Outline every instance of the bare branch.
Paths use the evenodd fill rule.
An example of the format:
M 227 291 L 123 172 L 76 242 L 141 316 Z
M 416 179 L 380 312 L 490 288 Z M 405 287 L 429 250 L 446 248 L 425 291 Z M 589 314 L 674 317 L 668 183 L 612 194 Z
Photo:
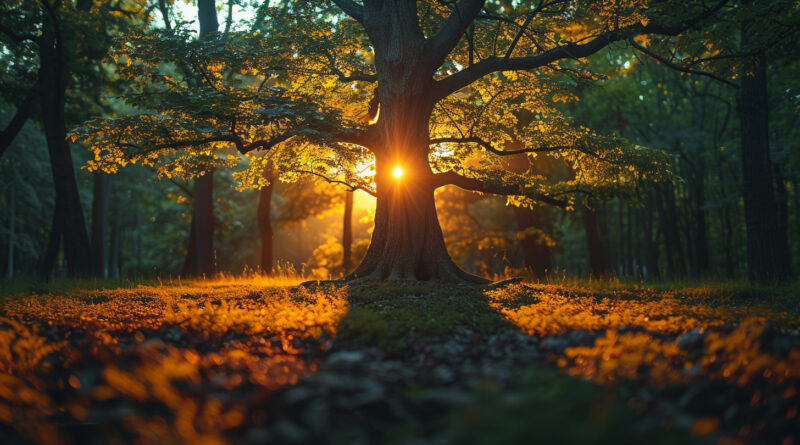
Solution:
M 673 62 L 653 52 L 631 39 L 629 42 L 631 46 L 640 52 L 672 69 L 682 72 L 696 75 L 705 76 L 731 87 L 739 89 L 739 85 L 731 81 L 718 76 L 710 72 L 689 68 Z

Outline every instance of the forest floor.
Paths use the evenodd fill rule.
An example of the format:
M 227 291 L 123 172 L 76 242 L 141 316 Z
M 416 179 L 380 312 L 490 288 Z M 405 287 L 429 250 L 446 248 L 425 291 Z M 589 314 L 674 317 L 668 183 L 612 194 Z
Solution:
M 85 286 L 6 283 L 0 299 L 0 443 L 190 443 L 194 445 L 224 443 L 615 443 L 800 444 L 800 298 L 797 287 L 759 288 L 725 284 L 675 288 L 576 283 L 567 286 L 518 283 L 492 289 L 412 283 L 298 286 L 288 280 L 218 280 L 145 285 L 102 283 Z

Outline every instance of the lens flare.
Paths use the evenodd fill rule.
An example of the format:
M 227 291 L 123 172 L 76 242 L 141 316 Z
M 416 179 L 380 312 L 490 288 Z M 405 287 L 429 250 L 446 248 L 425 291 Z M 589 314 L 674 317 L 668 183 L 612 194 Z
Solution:
M 400 178 L 403 176 L 404 172 L 401 166 L 396 166 L 393 171 L 393 173 L 394 177 L 399 179 Z

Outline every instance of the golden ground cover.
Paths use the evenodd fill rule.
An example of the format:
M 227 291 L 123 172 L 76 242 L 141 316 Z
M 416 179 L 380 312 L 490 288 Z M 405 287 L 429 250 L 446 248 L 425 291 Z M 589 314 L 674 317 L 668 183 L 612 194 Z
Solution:
M 491 306 L 524 332 L 542 336 L 562 334 L 575 330 L 601 332 L 591 345 L 571 345 L 549 358 L 570 375 L 585 377 L 606 385 L 624 382 L 641 383 L 657 388 L 703 381 L 721 381 L 738 387 L 750 397 L 749 408 L 771 410 L 771 419 L 742 415 L 737 438 L 731 441 L 752 439 L 754 433 L 771 427 L 769 422 L 794 425 L 788 430 L 800 431 L 798 416 L 800 372 L 800 325 L 796 314 L 776 311 L 774 301 L 744 300 L 719 295 L 706 289 L 684 289 L 672 291 L 630 290 L 599 291 L 588 289 L 519 284 L 487 292 Z M 720 424 L 721 416 L 701 418 L 692 428 L 698 435 L 714 432 Z M 800 436 L 788 435 L 781 438 L 784 444 L 796 443 Z
M 653 389 L 692 385 L 707 391 L 735 388 L 734 400 L 744 399 L 743 408 L 729 416 L 710 404 L 699 411 L 690 427 L 693 432 L 731 442 L 766 437 L 788 445 L 799 438 L 784 433 L 798 429 L 800 354 L 797 313 L 780 312 L 781 305 L 767 298 L 746 298 L 701 288 L 668 291 L 583 288 L 575 286 L 518 284 L 490 290 L 416 285 L 306 288 L 282 281 L 225 279 L 98 290 L 81 289 L 11 296 L 0 302 L 0 428 L 9 427 L 20 437 L 40 443 L 65 443 L 70 432 L 84 427 L 113 441 L 145 443 L 230 443 L 230 432 L 271 421 L 267 407 L 272 393 L 316 372 L 327 345 L 342 327 L 366 331 L 364 335 L 341 336 L 360 340 L 382 334 L 364 323 L 414 334 L 415 341 L 424 341 L 425 335 L 447 336 L 450 329 L 481 323 L 483 329 L 503 329 L 503 318 L 530 336 L 565 339 L 562 347 L 545 350 L 550 360 L 569 375 L 587 378 L 604 385 L 630 385 Z M 590 341 L 575 341 L 571 334 L 590 332 Z M 360 316 L 342 324 L 352 305 Z
M 102 411 L 115 413 L 129 437 L 108 432 L 110 438 L 132 438 L 142 443 L 225 443 L 224 432 L 246 421 L 245 415 L 260 415 L 247 404 L 257 403 L 273 391 L 315 370 L 316 364 L 306 354 L 334 334 L 340 318 L 346 313 L 348 304 L 342 290 L 312 293 L 304 288 L 264 287 L 262 282 L 240 281 L 143 286 L 106 290 L 78 290 L 66 295 L 41 294 L 11 298 L 3 303 L 0 324 L 0 423 L 14 426 L 27 439 L 45 443 L 61 443 L 64 439 L 52 419 L 66 416 L 71 423 L 92 422 Z M 228 391 L 233 395 L 224 402 L 209 394 Z M 238 387 L 247 392 L 247 396 L 235 393 Z

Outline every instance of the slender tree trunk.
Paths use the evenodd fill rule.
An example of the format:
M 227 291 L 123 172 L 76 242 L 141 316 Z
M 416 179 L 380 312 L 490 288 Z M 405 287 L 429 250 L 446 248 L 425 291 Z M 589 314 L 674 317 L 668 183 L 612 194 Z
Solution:
M 197 265 L 196 242 L 196 228 L 194 212 L 194 203 L 193 205 L 193 215 L 190 224 L 190 229 L 187 248 L 183 266 L 182 265 L 181 276 L 196 276 Z
M 95 171 L 93 174 L 93 192 L 92 211 L 92 243 L 93 273 L 96 278 L 104 278 L 107 276 L 106 269 L 106 236 L 107 216 L 109 197 L 109 175 L 101 171 Z
M 592 202 L 581 207 L 581 214 L 585 232 L 587 243 L 590 274 L 596 277 L 601 277 L 607 275 L 610 270 L 610 261 L 608 248 L 603 239 L 601 238 L 598 225 L 598 217 L 596 207 L 592 206 Z
M 342 269 L 345 274 L 349 273 L 353 268 L 352 259 L 352 220 L 354 192 L 348 190 L 345 194 L 345 203 L 343 219 L 343 231 L 342 238 L 343 252 Z
M 110 277 L 116 279 L 120 279 L 120 261 L 119 261 L 121 253 L 120 226 L 119 210 L 116 210 L 111 216 L 111 224 L 109 250 L 108 261 L 108 272 Z
M 135 243 L 136 265 L 138 274 L 142 274 L 143 272 L 142 244 L 142 215 L 137 211 L 134 216 L 135 232 L 136 239 Z
M 92 267 L 90 243 L 83 214 L 69 145 L 66 140 L 66 125 L 64 112 L 65 102 L 65 75 L 64 71 L 65 60 L 60 36 L 56 35 L 57 24 L 54 17 L 47 14 L 40 38 L 40 63 L 39 76 L 42 122 L 49 152 L 56 196 L 53 222 L 47 251 L 40 271 L 43 276 L 49 276 L 55 264 L 59 239 L 63 239 L 64 250 L 68 274 L 74 277 L 90 275 Z
M 261 189 L 258 207 L 258 216 L 261 244 L 261 260 L 260 265 L 262 273 L 269 275 L 274 274 L 273 255 L 273 241 L 274 235 L 271 220 L 271 202 L 274 184 L 274 176 L 270 169 L 264 173 L 269 182 L 269 185 Z
M 9 279 L 13 278 L 14 272 L 14 255 L 16 239 L 15 229 L 16 221 L 16 209 L 15 200 L 16 196 L 15 185 L 13 178 L 9 185 L 8 194 L 9 230 L 7 256 L 7 270 L 6 275 Z
M 739 100 L 741 138 L 743 186 L 747 243 L 747 260 L 748 276 L 751 281 L 761 283 L 783 280 L 787 278 L 789 269 L 779 256 L 780 248 L 778 242 L 782 237 L 778 236 L 779 225 L 777 221 L 773 178 L 769 147 L 767 90 L 766 58 L 763 48 L 756 56 L 745 58 Z M 748 20 L 742 24 L 742 48 L 748 50 L 749 41 L 758 30 L 753 29 L 754 23 Z
M 787 276 L 791 276 L 792 266 L 792 261 L 791 248 L 788 236 L 789 218 L 788 191 L 783 173 L 783 169 L 780 163 L 775 163 L 773 167 L 774 169 L 776 200 L 776 219 L 777 227 L 776 234 L 778 250 L 776 252 L 777 259 L 781 264 L 785 265 Z
M 650 207 L 646 206 L 641 209 L 640 215 L 642 215 L 644 240 L 644 255 L 643 262 L 647 270 L 647 276 L 655 278 L 660 277 L 660 272 L 658 264 L 658 257 L 659 255 L 657 237 L 654 240 L 654 228 L 653 213 Z M 648 195 L 653 196 L 652 193 Z
M 705 163 L 700 158 L 697 163 L 693 187 L 693 202 L 695 237 L 695 253 L 696 261 L 695 274 L 699 276 L 704 276 L 708 273 L 709 267 L 708 233 L 705 207 Z
M 635 274 L 635 260 L 633 254 L 633 244 L 632 240 L 633 232 L 633 214 L 630 204 L 626 208 L 626 263 L 625 265 L 626 275 L 631 275 Z
M 542 220 L 537 216 L 536 211 L 525 208 L 513 207 L 515 217 L 519 231 L 524 232 L 537 231 L 537 233 L 526 233 L 522 239 L 521 244 L 523 252 L 525 268 L 536 278 L 545 278 L 548 271 L 552 269 L 551 251 L 545 239 L 539 232 L 542 228 Z
M 190 236 L 186 259 L 184 263 L 183 274 L 191 276 L 209 276 L 214 274 L 214 246 L 213 182 L 214 170 L 211 169 L 195 179 L 193 195 L 193 214 L 190 232 Z M 198 19 L 200 27 L 200 39 L 211 33 L 217 32 L 219 27 L 215 5 L 215 0 L 198 0 Z

